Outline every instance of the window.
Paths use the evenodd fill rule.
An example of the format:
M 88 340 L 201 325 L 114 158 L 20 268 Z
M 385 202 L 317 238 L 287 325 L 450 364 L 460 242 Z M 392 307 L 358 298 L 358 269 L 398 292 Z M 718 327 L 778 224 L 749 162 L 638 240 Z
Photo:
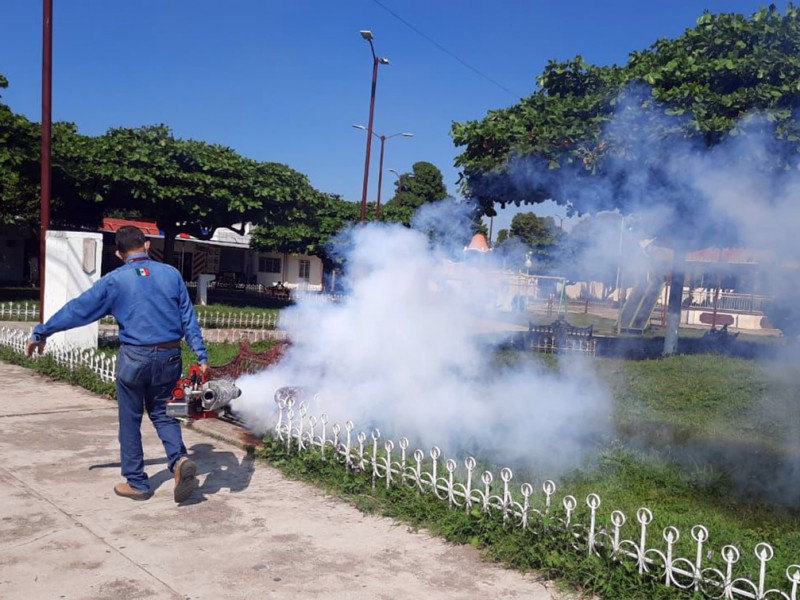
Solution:
M 281 273 L 281 261 L 279 258 L 269 257 L 259 257 L 259 271 L 269 273 Z
M 305 281 L 310 281 L 310 260 L 299 260 L 299 279 Z

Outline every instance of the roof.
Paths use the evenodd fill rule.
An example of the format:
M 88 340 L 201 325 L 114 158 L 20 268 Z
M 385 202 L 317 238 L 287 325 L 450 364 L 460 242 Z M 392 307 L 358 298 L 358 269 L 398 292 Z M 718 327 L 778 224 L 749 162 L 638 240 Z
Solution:
M 145 235 L 160 236 L 161 234 L 156 223 L 155 222 L 132 220 L 116 218 L 104 218 L 103 221 L 101 231 L 106 232 L 115 232 L 124 226 L 137 226 Z
M 488 245 L 487 241 L 484 235 L 480 233 L 476 233 L 473 237 L 469 244 L 465 249 L 465 251 L 469 251 L 488 252 L 491 250 Z
M 229 244 L 239 246 L 249 246 L 250 240 L 250 235 L 248 234 L 242 235 L 229 228 L 219 227 L 214 232 L 211 238 L 211 241 Z

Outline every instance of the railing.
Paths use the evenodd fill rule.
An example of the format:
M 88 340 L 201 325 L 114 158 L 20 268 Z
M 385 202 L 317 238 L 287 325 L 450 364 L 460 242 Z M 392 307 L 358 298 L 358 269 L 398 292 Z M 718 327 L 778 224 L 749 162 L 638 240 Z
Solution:
M 202 335 L 205 342 L 210 343 L 240 343 L 245 340 L 252 343 L 269 339 L 285 339 L 285 333 L 279 330 L 265 329 L 203 329 Z
M 57 364 L 67 367 L 72 370 L 78 367 L 85 367 L 91 370 L 105 382 L 114 382 L 116 374 L 116 355 L 109 356 L 91 349 L 87 349 L 64 347 L 51 344 L 45 347 L 45 353 L 53 359 Z M 240 343 L 245 340 L 252 343 L 269 339 L 282 339 L 286 336 L 283 332 L 266 329 L 204 329 L 202 333 L 204 341 L 211 343 Z M 20 354 L 25 354 L 30 331 L 11 327 L 0 327 L 0 345 L 10 348 Z M 118 341 L 118 333 L 107 329 L 99 331 L 99 338 L 107 342 Z
M 458 463 L 452 458 L 445 460 L 440 449 L 435 446 L 427 454 L 420 449 L 410 450 L 408 438 L 401 437 L 396 445 L 392 439 L 383 439 L 379 430 L 374 428 L 370 436 L 363 432 L 355 433 L 354 422 L 347 420 L 343 429 L 338 423 L 331 425 L 327 415 L 309 416 L 307 403 L 297 402 L 300 392 L 295 388 L 281 388 L 274 394 L 279 412 L 274 434 L 285 446 L 287 453 L 312 451 L 339 461 L 350 468 L 371 474 L 373 486 L 411 486 L 422 492 L 431 493 L 454 508 L 465 510 L 468 515 L 475 506 L 483 513 L 498 515 L 503 521 L 544 536 L 557 529 L 569 535 L 574 550 L 590 555 L 608 554 L 618 563 L 625 561 L 634 564 L 641 575 L 654 578 L 667 586 L 698 593 L 707 598 L 770 600 L 797 600 L 800 586 L 800 565 L 794 564 L 786 569 L 786 590 L 767 589 L 767 568 L 774 555 L 773 547 L 766 543 L 758 543 L 753 550 L 759 568 L 755 578 L 734 573 L 742 554 L 736 546 L 726 544 L 716 556 L 709 548 L 710 533 L 704 525 L 696 525 L 691 529 L 692 553 L 687 558 L 676 554 L 681 532 L 674 526 L 666 526 L 658 537 L 653 531 L 653 512 L 647 508 L 639 508 L 632 524 L 623 512 L 614 509 L 606 526 L 601 523 L 601 497 L 593 493 L 586 497 L 587 516 L 579 520 L 578 499 L 568 494 L 561 499 L 561 508 L 557 507 L 555 482 L 544 481 L 539 494 L 529 482 L 512 489 L 513 471 L 506 467 L 500 471 L 499 489 L 492 471 L 477 472 L 477 460 L 471 456 L 464 461 L 463 475 L 457 480 Z
M 0 321 L 16 321 L 25 322 L 34 321 L 38 322 L 39 318 L 39 302 L 4 302 L 0 304 Z
M 89 369 L 105 382 L 115 382 L 116 368 L 116 356 L 108 356 L 91 349 L 86 349 L 57 346 L 46 346 L 46 354 L 58 364 L 72 370 L 82 367 Z M 20 354 L 25 354 L 30 333 L 16 328 L 0 327 L 0 346 L 4 346 L 12 349 Z
M 769 296 L 741 294 L 726 292 L 719 292 L 716 302 L 717 311 L 751 314 L 763 314 L 766 306 L 773 299 Z M 682 298 L 682 306 L 688 308 L 714 310 L 714 298 L 715 292 L 712 288 L 702 290 L 688 291 L 684 290 Z
M 233 328 L 260 329 L 276 329 L 278 322 L 278 312 L 273 312 L 249 313 L 198 311 L 198 321 L 201 328 L 208 328 L 229 329 Z
M 278 325 L 278 312 L 231 312 L 207 311 L 202 309 L 197 311 L 200 328 L 276 329 Z M 0 321 L 39 322 L 39 304 L 34 302 L 17 303 L 13 302 L 0 303 Z M 108 325 L 116 325 L 115 319 L 110 316 L 101 318 L 100 323 Z

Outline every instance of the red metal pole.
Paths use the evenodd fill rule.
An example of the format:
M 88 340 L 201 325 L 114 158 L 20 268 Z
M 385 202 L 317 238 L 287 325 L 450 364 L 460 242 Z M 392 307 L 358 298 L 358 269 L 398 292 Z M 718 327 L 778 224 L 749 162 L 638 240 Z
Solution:
M 379 175 L 375 220 L 380 220 L 381 196 L 382 183 L 382 179 L 384 156 L 384 149 L 386 138 L 386 136 L 380 136 L 381 143 L 380 150 Z
M 367 194 L 369 173 L 371 146 L 373 131 L 374 105 L 375 105 L 376 89 L 379 60 L 373 51 L 373 69 L 370 107 L 367 134 L 367 142 L 362 193 L 361 208 L 361 223 L 364 224 L 366 220 Z
M 40 233 L 39 282 L 40 288 L 40 321 L 44 320 L 46 236 L 50 221 L 51 175 L 52 100 L 52 34 L 53 0 L 43 0 L 43 43 L 42 66 L 42 102 L 41 137 L 41 182 Z

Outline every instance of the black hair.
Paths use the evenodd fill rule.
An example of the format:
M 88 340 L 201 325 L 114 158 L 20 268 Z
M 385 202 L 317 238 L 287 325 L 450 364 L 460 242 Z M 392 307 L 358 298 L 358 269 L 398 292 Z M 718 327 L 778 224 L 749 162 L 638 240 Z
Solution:
M 122 226 L 116 233 L 116 245 L 117 251 L 123 254 L 138 249 L 144 248 L 146 240 L 144 234 L 138 227 L 132 226 Z

